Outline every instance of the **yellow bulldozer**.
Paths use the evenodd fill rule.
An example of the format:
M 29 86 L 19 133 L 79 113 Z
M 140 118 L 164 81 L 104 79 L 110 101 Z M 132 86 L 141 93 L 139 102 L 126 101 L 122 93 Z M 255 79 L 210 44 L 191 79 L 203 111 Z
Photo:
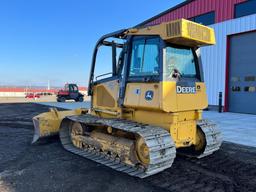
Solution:
M 132 176 L 143 178 L 158 173 L 172 166 L 176 153 L 192 157 L 200 158 L 211 154 L 220 148 L 222 140 L 220 132 L 215 124 L 207 120 L 202 119 L 202 112 L 208 105 L 199 47 L 215 44 L 215 37 L 213 29 L 184 19 L 174 21 L 163 23 L 158 25 L 139 28 L 124 29 L 105 35 L 99 39 L 94 50 L 89 79 L 88 94 L 91 98 L 91 107 L 87 109 L 79 109 L 71 111 L 58 111 L 54 109 L 33 118 L 35 133 L 33 143 L 44 137 L 59 134 L 61 143 L 66 150 L 110 167 L 118 171 L 124 172 Z M 111 73 L 95 77 L 95 69 L 98 49 L 103 46 L 111 47 L 112 52 Z M 122 49 L 117 60 L 117 48 Z

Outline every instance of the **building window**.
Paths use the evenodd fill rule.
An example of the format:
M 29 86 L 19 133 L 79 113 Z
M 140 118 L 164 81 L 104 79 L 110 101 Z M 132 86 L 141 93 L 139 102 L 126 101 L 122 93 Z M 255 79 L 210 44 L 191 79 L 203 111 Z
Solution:
M 210 25 L 215 23 L 215 12 L 213 11 L 211 12 L 197 16 L 189 19 L 190 20 L 196 22 L 200 24 L 206 25 Z
M 255 92 L 256 91 L 256 87 L 252 87 L 251 85 L 251 87 L 247 86 L 248 87 L 244 87 L 244 91 L 247 92 Z
M 235 92 L 240 92 L 241 90 L 242 89 L 238 86 L 232 86 L 232 91 Z
M 237 18 L 249 15 L 254 14 L 256 13 L 256 0 L 248 0 L 248 1 L 241 3 L 235 5 L 235 18 Z

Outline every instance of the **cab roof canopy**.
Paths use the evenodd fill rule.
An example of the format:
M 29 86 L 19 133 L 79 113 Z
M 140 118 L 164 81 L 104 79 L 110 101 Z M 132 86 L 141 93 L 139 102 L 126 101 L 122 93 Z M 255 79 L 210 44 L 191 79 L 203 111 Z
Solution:
M 134 28 L 128 29 L 125 33 L 128 35 L 160 35 L 160 36 L 164 41 L 180 45 L 192 47 L 198 47 L 210 45 L 214 45 L 216 43 L 215 38 L 214 30 L 211 28 L 191 21 L 184 19 L 180 19 L 173 21 L 169 22 L 165 22 L 157 25 L 151 26 L 146 26 L 142 28 Z

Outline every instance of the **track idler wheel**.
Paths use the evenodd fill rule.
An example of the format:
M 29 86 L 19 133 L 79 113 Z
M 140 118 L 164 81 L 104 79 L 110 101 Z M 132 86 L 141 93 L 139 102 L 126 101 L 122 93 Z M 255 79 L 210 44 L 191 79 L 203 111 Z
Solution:
M 140 162 L 144 165 L 148 165 L 150 161 L 149 153 L 149 149 L 144 140 L 142 137 L 140 137 L 136 140 L 136 144 L 135 146 L 137 155 Z
M 206 139 L 205 135 L 200 126 L 197 125 L 196 142 L 196 144 L 192 146 L 183 148 L 178 148 L 177 150 L 178 154 L 191 157 L 197 157 L 202 154 L 205 150 L 206 144 Z
M 195 151 L 199 153 L 202 153 L 205 149 L 206 143 L 206 139 L 205 135 L 200 127 L 201 126 L 197 126 L 197 143 L 194 147 Z
M 77 137 L 75 136 L 83 135 L 83 128 L 81 124 L 77 122 L 73 123 L 70 129 L 70 134 L 72 142 L 75 146 L 80 148 L 81 146 L 81 142 L 75 138 Z

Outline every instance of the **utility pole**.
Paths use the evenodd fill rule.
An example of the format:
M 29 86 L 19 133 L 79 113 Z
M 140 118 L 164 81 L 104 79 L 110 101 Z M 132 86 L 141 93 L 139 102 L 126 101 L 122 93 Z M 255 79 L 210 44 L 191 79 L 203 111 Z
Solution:
M 50 80 L 48 80 L 48 90 L 50 90 Z

